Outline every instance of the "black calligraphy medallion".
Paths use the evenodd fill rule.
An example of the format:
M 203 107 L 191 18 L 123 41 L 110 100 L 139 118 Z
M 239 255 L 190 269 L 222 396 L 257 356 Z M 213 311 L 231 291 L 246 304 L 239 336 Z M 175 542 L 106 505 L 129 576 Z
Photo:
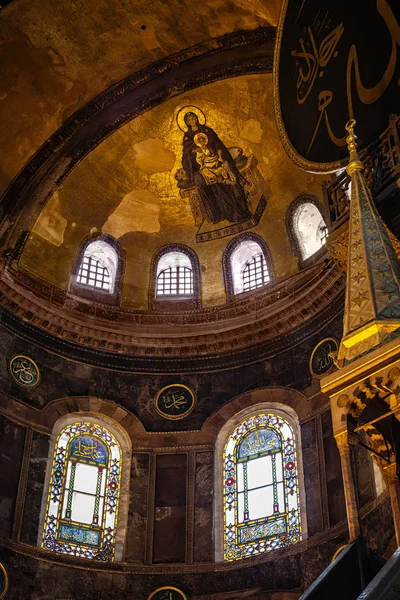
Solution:
M 167 586 L 168 587 L 163 587 L 156 590 L 148 597 L 148 600 L 188 600 L 186 595 L 183 592 L 176 588 Z
M 9 369 L 11 377 L 19 386 L 32 388 L 38 385 L 40 378 L 40 372 L 35 362 L 31 359 L 22 355 L 17 355 L 12 358 L 9 364 Z
M 195 397 L 193 392 L 187 387 L 181 384 L 173 384 L 165 387 L 158 392 L 155 401 L 155 406 L 158 413 L 166 419 L 180 419 L 186 417 L 191 413 L 195 405 Z
M 4 597 L 7 591 L 8 587 L 8 578 L 6 570 L 4 566 L 0 563 L 0 599 Z
M 336 169 L 348 156 L 345 123 L 354 117 L 357 122 L 356 131 L 364 147 L 376 140 L 387 127 L 390 113 L 398 113 L 400 104 L 400 2 L 396 0 L 365 0 L 361 3 L 344 0 L 284 0 L 278 32 L 276 62 L 274 66 L 274 74 L 278 127 L 285 148 L 293 160 L 303 167 L 318 170 Z
M 309 365 L 311 374 L 315 377 L 321 377 L 329 372 L 334 364 L 333 358 L 330 354 L 338 351 L 338 342 L 333 338 L 326 338 L 317 344 L 312 353 L 311 356 Z

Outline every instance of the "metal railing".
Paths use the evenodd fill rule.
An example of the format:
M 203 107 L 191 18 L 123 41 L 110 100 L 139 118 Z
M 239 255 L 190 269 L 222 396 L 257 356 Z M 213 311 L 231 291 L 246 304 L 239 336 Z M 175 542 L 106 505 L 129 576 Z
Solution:
M 365 166 L 365 176 L 378 209 L 390 196 L 399 191 L 400 181 L 400 116 L 391 115 L 388 126 L 378 139 L 360 153 Z M 326 180 L 323 185 L 323 194 L 329 209 L 330 222 L 328 226 L 329 233 L 335 232 L 348 218 L 351 180 L 344 169 L 331 180 Z

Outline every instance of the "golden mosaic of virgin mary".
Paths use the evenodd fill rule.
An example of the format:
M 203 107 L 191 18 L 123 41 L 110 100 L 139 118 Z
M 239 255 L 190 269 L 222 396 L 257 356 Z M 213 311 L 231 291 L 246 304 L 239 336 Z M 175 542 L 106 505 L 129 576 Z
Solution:
M 185 176 L 185 186 L 195 186 L 199 197 L 201 210 L 204 217 L 210 222 L 215 224 L 225 220 L 233 223 L 245 220 L 252 217 L 247 200 L 248 193 L 245 187 L 247 181 L 237 168 L 234 160 L 226 147 L 212 128 L 207 126 L 204 113 L 195 106 L 181 108 L 177 116 L 177 121 L 180 128 L 184 131 L 182 165 Z

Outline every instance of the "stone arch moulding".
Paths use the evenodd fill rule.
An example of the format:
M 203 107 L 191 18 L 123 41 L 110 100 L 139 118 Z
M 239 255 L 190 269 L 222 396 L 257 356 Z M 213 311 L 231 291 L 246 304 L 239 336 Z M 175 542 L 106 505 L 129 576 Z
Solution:
M 80 161 L 114 131 L 137 116 L 167 100 L 171 94 L 182 93 L 203 85 L 220 80 L 247 74 L 272 73 L 275 29 L 271 27 L 260 27 L 255 30 L 235 32 L 197 45 L 164 58 L 137 72 L 107 89 L 74 114 L 44 143 L 10 184 L 0 201 L 0 234 L 5 248 L 13 248 L 22 232 L 30 229 L 40 209 Z
M 108 234 L 100 232 L 96 232 L 85 237 L 82 241 L 75 259 L 71 273 L 69 287 L 69 293 L 93 301 L 109 304 L 119 304 L 120 300 L 123 280 L 123 276 L 125 271 L 125 253 L 123 247 L 117 239 Z M 77 277 L 86 249 L 94 241 L 103 241 L 113 248 L 117 255 L 117 263 L 116 268 L 114 289 L 111 293 L 94 288 L 82 285 L 77 282 Z
M 120 495 L 119 500 L 118 518 L 116 530 L 115 555 L 115 561 L 118 562 L 124 560 L 125 544 L 129 506 L 129 492 L 132 448 L 130 438 L 123 426 L 104 414 L 91 412 L 74 412 L 65 415 L 59 418 L 54 425 L 49 443 L 49 451 L 47 460 L 42 502 L 40 512 L 37 546 L 41 548 L 43 530 L 45 521 L 48 492 L 52 473 L 53 457 L 58 435 L 65 427 L 79 421 L 83 421 L 102 424 L 119 442 L 121 449 L 122 462 Z
M 166 309 L 172 310 L 201 308 L 201 292 L 200 265 L 198 257 L 195 251 L 191 248 L 185 245 L 179 244 L 168 244 L 158 249 L 153 256 L 150 265 L 150 273 L 148 297 L 149 310 Z M 160 259 L 167 254 L 175 251 L 180 252 L 186 255 L 190 260 L 192 266 L 193 282 L 193 298 L 179 300 L 179 298 L 158 300 L 156 296 L 157 272 L 157 266 Z
M 305 203 L 310 203 L 315 205 L 321 214 L 327 226 L 329 226 L 330 222 L 328 212 L 317 197 L 311 194 L 305 193 L 296 197 L 289 206 L 287 210 L 285 220 L 286 228 L 292 248 L 294 254 L 298 262 L 299 268 L 303 268 L 303 267 L 313 263 L 317 259 L 320 257 L 320 251 L 318 251 L 313 255 L 305 259 L 303 258 L 300 243 L 294 227 L 294 216 L 298 208 Z
M 224 555 L 224 541 L 223 536 L 224 530 L 223 495 L 223 454 L 225 445 L 231 433 L 240 422 L 258 412 L 268 411 L 281 416 L 291 425 L 295 437 L 297 456 L 297 471 L 300 501 L 300 514 L 302 526 L 302 540 L 307 540 L 307 522 L 303 464 L 302 457 L 302 448 L 299 412 L 303 412 L 302 407 L 304 396 L 298 392 L 284 388 L 258 389 L 252 398 L 251 394 L 234 399 L 232 403 L 236 400 L 239 407 L 241 398 L 242 408 L 235 412 L 231 410 L 223 417 L 225 421 L 216 438 L 214 456 L 214 550 L 215 562 L 222 562 Z M 285 396 L 286 392 L 290 397 L 290 404 L 297 404 L 296 409 L 289 405 Z
M 265 240 L 260 236 L 252 232 L 248 232 L 239 235 L 230 241 L 223 252 L 222 263 L 223 273 L 227 299 L 228 301 L 237 298 L 239 294 L 235 294 L 233 277 L 230 259 L 232 254 L 241 243 L 247 240 L 256 242 L 260 246 L 265 258 L 270 279 L 271 284 L 274 280 L 274 272 L 271 254 Z M 254 290 L 251 292 L 242 292 L 246 294 L 251 293 L 258 290 Z

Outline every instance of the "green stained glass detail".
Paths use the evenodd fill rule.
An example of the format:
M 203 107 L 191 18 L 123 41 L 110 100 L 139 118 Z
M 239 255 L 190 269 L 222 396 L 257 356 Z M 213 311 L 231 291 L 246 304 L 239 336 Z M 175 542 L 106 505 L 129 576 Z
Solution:
M 279 415 L 261 413 L 248 418 L 238 425 L 229 437 L 224 449 L 224 481 L 224 560 L 233 560 L 252 556 L 296 543 L 302 539 L 296 449 L 293 431 L 287 420 Z
M 50 483 L 47 501 L 42 547 L 51 551 L 81 557 L 112 562 L 114 556 L 120 492 L 122 457 L 120 445 L 114 436 L 100 424 L 82 421 L 67 426 L 59 433 L 55 446 Z

